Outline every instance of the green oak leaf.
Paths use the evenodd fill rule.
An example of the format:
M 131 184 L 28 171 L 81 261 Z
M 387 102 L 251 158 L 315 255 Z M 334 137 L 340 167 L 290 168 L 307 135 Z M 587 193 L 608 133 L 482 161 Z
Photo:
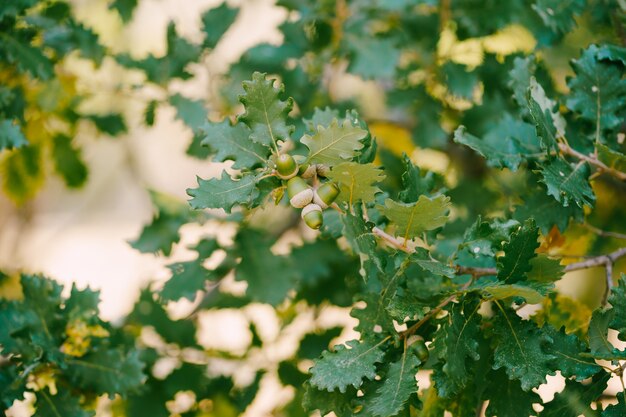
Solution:
M 392 78 L 395 72 L 395 68 L 400 55 L 400 50 L 394 46 L 395 42 L 389 39 L 380 39 L 364 36 L 350 38 L 350 50 L 352 54 L 352 58 L 349 62 L 348 71 L 361 76 L 366 79 Z
M 489 402 L 484 416 L 491 417 L 505 417 L 526 417 L 537 414 L 531 405 L 535 403 L 541 403 L 541 397 L 535 392 L 522 389 L 519 381 L 509 379 L 504 371 L 500 369 L 489 374 L 487 378 L 488 384 L 485 390 L 485 394 Z
M 154 292 L 148 288 L 144 288 L 141 292 L 137 301 L 132 311 L 126 319 L 127 323 L 138 326 L 151 326 L 166 342 L 191 347 L 196 346 L 196 325 L 192 322 L 186 319 L 174 320 L 170 318 L 163 304 L 157 301 L 154 296 Z
M 4 191 L 9 198 L 19 205 L 33 197 L 43 184 L 45 177 L 45 172 L 43 164 L 44 155 L 41 146 L 37 145 L 30 145 L 21 147 L 12 151 L 0 161 L 0 179 Z
M 524 203 L 517 206 L 514 214 L 514 218 L 520 221 L 524 221 L 530 218 L 534 218 L 543 235 L 547 235 L 555 225 L 561 232 L 565 231 L 570 221 L 581 222 L 584 220 L 584 213 L 582 208 L 576 205 L 569 204 L 566 208 L 558 201 L 546 194 L 544 190 L 540 188 L 535 188 L 523 197 Z
M 236 19 L 240 9 L 228 7 L 228 3 L 224 2 L 217 7 L 212 8 L 203 13 L 201 17 L 202 23 L 202 30 L 205 36 L 203 46 L 210 48 L 215 48 L 220 39 L 233 23 Z
M 467 364 L 469 360 L 476 361 L 481 358 L 478 352 L 480 333 L 481 319 L 478 313 L 479 303 L 475 302 L 468 302 L 465 306 L 458 304 L 453 306 L 437 331 L 434 336 L 434 349 L 439 359 L 444 361 L 442 371 L 445 375 L 446 383 L 445 390 L 442 386 L 437 387 L 440 396 L 447 398 L 454 396 L 467 384 L 471 377 Z
M 188 41 L 184 38 L 178 35 L 174 22 L 169 22 L 167 29 L 166 39 L 167 45 L 167 53 L 160 57 L 157 57 L 151 54 L 147 57 L 141 60 L 136 60 L 127 55 L 118 55 L 116 58 L 119 63 L 125 67 L 141 69 L 146 75 L 148 81 L 161 85 L 165 84 L 174 78 L 179 78 L 184 80 L 188 79 L 193 75 L 186 70 L 188 64 L 198 61 L 202 51 L 201 47 Z
M 300 141 L 309 148 L 308 162 L 313 163 L 319 163 L 331 166 L 337 165 L 346 161 L 352 160 L 365 145 L 361 141 L 367 137 L 368 132 L 365 130 L 353 125 L 349 120 L 344 120 L 341 125 L 335 118 L 327 128 L 318 125 L 316 133 L 312 136 L 308 135 L 304 135 Z
M 608 44 L 604 44 L 606 45 L 599 46 L 596 56 L 598 60 L 606 60 L 616 62 L 621 62 L 622 65 L 626 66 L 626 47 Z
M 554 282 L 560 280 L 564 273 L 564 266 L 562 266 L 559 260 L 550 258 L 545 255 L 541 254 L 529 260 L 531 268 L 527 275 L 527 279 L 539 282 Z
M 350 207 L 355 203 L 362 201 L 368 202 L 375 200 L 376 194 L 382 192 L 376 184 L 385 179 L 382 169 L 371 163 L 365 164 L 361 164 L 354 162 L 343 162 L 333 167 L 327 177 L 339 186 L 340 192 L 337 198 L 337 203 L 348 203 Z
M 623 77 L 623 67 L 619 64 L 615 64 L 610 62 L 600 61 L 596 58 L 598 51 L 598 46 L 592 45 L 583 51 L 580 59 L 571 61 L 576 77 L 568 79 L 568 86 L 571 90 L 566 102 L 568 108 L 580 114 L 582 118 L 595 124 L 596 128 L 595 133 L 597 143 L 600 139 L 602 130 L 616 127 L 623 122 L 623 117 L 620 113 L 626 108 L 626 81 Z
M 243 175 L 239 180 L 234 180 L 226 172 L 222 172 L 221 178 L 213 178 L 208 180 L 204 180 L 198 177 L 198 188 L 192 189 L 187 189 L 187 194 L 193 198 L 188 202 L 193 209 L 216 208 L 222 208 L 229 214 L 235 205 L 250 207 L 257 196 L 259 192 L 256 186 L 258 180 L 258 176 L 250 173 Z
M 626 274 L 622 273 L 618 281 L 617 286 L 612 287 L 611 293 L 608 300 L 614 312 L 614 316 L 611 321 L 610 327 L 618 331 L 618 338 L 623 341 L 626 341 Z
M 595 146 L 598 152 L 598 159 L 604 163 L 608 166 L 615 169 L 619 171 L 626 172 L 626 155 L 620 152 L 614 150 L 603 144 L 599 143 Z
M 442 187 L 443 183 L 442 178 L 433 172 L 429 171 L 422 172 L 419 167 L 415 165 L 407 155 L 405 153 L 402 158 L 404 166 L 404 172 L 401 177 L 403 190 L 398 193 L 399 200 L 403 202 L 408 203 L 416 201 L 421 194 L 428 194 Z
M 450 199 L 443 195 L 431 198 L 421 195 L 415 203 L 405 203 L 397 202 L 391 199 L 385 199 L 385 206 L 378 206 L 384 216 L 386 216 L 397 228 L 398 234 L 408 239 L 421 235 L 422 232 L 435 229 L 444 225 L 448 218 L 448 212 L 450 205 Z
M 240 230 L 235 240 L 236 247 L 235 252 L 242 259 L 236 270 L 235 280 L 246 281 L 248 285 L 246 295 L 254 301 L 276 305 L 280 304 L 285 298 L 289 290 L 293 288 L 298 277 L 297 268 L 289 262 L 290 258 L 273 254 L 270 249 L 274 242 L 271 236 L 265 236 L 260 232 L 247 228 Z
M 183 224 L 187 223 L 194 218 L 194 217 L 188 205 L 181 201 L 165 194 L 151 191 L 150 194 L 153 206 L 157 209 L 153 217 L 151 223 L 146 225 L 139 236 L 134 240 L 128 241 L 131 246 L 143 253 L 163 253 L 166 257 L 171 253 L 172 245 L 178 242 L 180 238 L 178 231 Z
M 390 364 L 382 383 L 378 385 L 375 393 L 368 393 L 364 403 L 364 412 L 368 415 L 376 417 L 390 417 L 398 415 L 407 407 L 407 403 L 411 395 L 417 392 L 417 384 L 415 376 L 421 362 L 409 348 L 403 352 L 403 354 L 399 360 Z
M 237 118 L 251 128 L 250 140 L 268 146 L 273 146 L 276 150 L 279 141 L 287 141 L 293 131 L 293 126 L 287 124 L 287 117 L 293 106 L 293 99 L 289 98 L 285 101 L 279 100 L 284 91 L 283 83 L 278 87 L 274 87 L 275 80 L 266 78 L 266 74 L 255 72 L 252 77 L 252 81 L 243 81 L 244 94 L 239 97 L 246 111 Z
M 116 136 L 122 133 L 127 132 L 128 128 L 124 119 L 122 115 L 118 113 L 110 113 L 106 114 L 93 114 L 83 115 L 84 118 L 91 120 L 99 131 L 112 136 Z
M 333 411 L 337 417 L 353 417 L 354 413 L 352 403 L 353 399 L 356 398 L 356 389 L 348 386 L 347 393 L 332 391 L 328 391 L 324 389 L 320 390 L 316 388 L 308 382 L 304 384 L 304 393 L 302 405 L 305 410 L 312 412 L 316 410 L 320 410 L 320 415 L 324 416 Z
M 598 399 L 606 388 L 610 373 L 603 372 L 594 376 L 590 383 L 583 384 L 570 379 L 565 381 L 565 386 L 563 390 L 555 395 L 553 400 L 543 404 L 543 410 L 540 415 L 543 417 L 578 417 L 582 415 L 586 417 L 598 417 L 599 413 L 591 408 L 590 404 Z
M 205 289 L 206 281 L 213 280 L 219 278 L 219 274 L 215 275 L 204 267 L 204 261 L 220 248 L 216 240 L 212 239 L 204 239 L 194 248 L 198 255 L 195 259 L 183 262 L 178 262 L 168 265 L 172 273 L 171 277 L 164 285 L 160 293 L 161 297 L 165 300 L 177 300 L 184 298 L 193 301 L 198 291 Z
M 72 139 L 65 135 L 56 135 L 53 140 L 53 145 L 52 154 L 56 171 L 63 179 L 66 185 L 71 188 L 76 188 L 81 186 L 86 182 L 88 174 L 87 167 L 81 157 L 81 153 L 79 149 L 72 145 Z
M 343 225 L 343 234 L 352 248 L 354 253 L 359 256 L 361 263 L 361 268 L 360 273 L 365 279 L 366 275 L 367 265 L 373 263 L 377 269 L 382 271 L 383 265 L 381 258 L 376 253 L 377 243 L 372 231 L 372 223 L 366 223 L 360 215 L 353 215 L 349 213 L 341 217 Z
M 29 41 L 20 39 L 16 36 L 12 36 L 11 30 L 7 32 L 4 28 L 0 45 L 0 55 L 2 59 L 15 67 L 20 73 L 29 73 L 33 78 L 37 78 L 43 80 L 50 80 L 54 75 L 54 65 L 52 60 L 45 55 L 43 49 L 32 46 Z
M 195 130 L 207 121 L 207 113 L 202 100 L 193 100 L 179 94 L 175 94 L 169 97 L 169 102 L 176 110 L 176 118 L 184 122 L 187 126 L 193 130 Z
M 563 138 L 565 135 L 565 128 L 566 122 L 558 112 L 554 110 L 556 103 L 547 97 L 541 85 L 537 83 L 533 76 L 530 81 L 530 86 L 527 92 L 527 103 L 531 118 L 536 127 L 537 136 L 541 139 L 542 148 L 549 152 L 558 150 L 557 142 L 557 138 Z
M 314 134 L 320 126 L 324 127 L 330 125 L 334 119 L 340 120 L 340 115 L 338 110 L 329 108 L 328 106 L 323 109 L 317 108 L 314 109 L 313 114 L 310 119 L 304 118 L 303 121 L 306 127 L 308 133 Z
M 335 346 L 334 351 L 325 351 L 320 358 L 316 360 L 314 365 L 310 370 L 312 376 L 310 380 L 311 385 L 321 390 L 333 391 L 337 389 L 342 393 L 345 393 L 348 387 L 352 386 L 357 389 L 362 385 L 364 378 L 373 379 L 376 375 L 376 368 L 375 364 L 382 361 L 384 353 L 380 348 L 380 343 L 374 344 L 367 342 L 360 342 L 357 340 L 352 340 L 343 345 L 339 345 Z
M 214 151 L 213 161 L 220 162 L 228 160 L 234 161 L 232 169 L 251 169 L 266 164 L 270 151 L 268 147 L 260 143 L 250 141 L 251 130 L 244 123 L 237 123 L 233 126 L 227 118 L 222 121 L 218 123 L 207 121 L 199 129 L 203 133 L 201 143 Z
M 514 94 L 513 97 L 516 102 L 522 109 L 526 109 L 528 104 L 527 96 L 527 92 L 530 86 L 531 78 L 536 70 L 536 61 L 533 55 L 526 57 L 516 57 L 513 62 L 513 67 L 509 73 L 510 78 L 507 84 Z
M 575 17 L 580 15 L 585 9 L 586 5 L 586 0 L 536 0 L 532 7 L 540 17 L 546 26 L 556 33 L 567 33 L 576 25 Z
M 385 333 L 394 331 L 393 321 L 387 310 L 388 303 L 397 297 L 384 297 L 376 293 L 371 292 L 361 296 L 359 300 L 366 303 L 365 307 L 361 308 L 354 307 L 349 314 L 358 320 L 358 324 L 353 328 L 360 333 L 362 339 L 380 340 Z
M 116 394 L 124 395 L 128 392 L 140 388 L 146 378 L 143 373 L 144 363 L 140 360 L 138 351 L 134 350 L 128 353 L 111 347 L 91 351 L 84 356 L 77 358 L 68 358 L 65 362 L 65 368 L 62 373 L 67 376 L 72 383 L 85 389 L 92 390 L 97 394 L 108 394 L 111 399 Z
M 459 126 L 454 134 L 454 141 L 465 145 L 473 149 L 485 158 L 489 166 L 500 168 L 508 168 L 513 171 L 516 171 L 521 163 L 525 160 L 539 154 L 541 150 L 539 140 L 536 135 L 534 127 L 526 123 L 515 119 L 506 112 L 504 115 L 497 123 L 482 139 L 467 133 L 465 126 Z
M 509 378 L 519 380 L 524 391 L 528 391 L 546 382 L 546 375 L 555 375 L 549 365 L 556 357 L 547 350 L 545 345 L 551 343 L 551 338 L 540 330 L 533 322 L 523 320 L 514 313 L 506 310 L 496 301 L 498 308 L 494 322 L 493 330 L 494 334 L 493 339 L 495 347 L 493 369 L 504 368 Z
M 621 351 L 613 346 L 611 342 L 608 338 L 608 332 L 614 319 L 616 313 L 615 309 L 598 309 L 593 312 L 588 330 L 588 337 L 591 354 L 594 358 L 598 359 L 615 360 L 626 359 L 626 350 Z
M 626 393 L 622 391 L 622 392 L 617 394 L 618 404 L 613 404 L 609 406 L 602 411 L 601 417 L 620 417 L 626 415 Z
M 117 11 L 124 22 L 128 22 L 131 20 L 133 13 L 136 8 L 138 4 L 138 0 L 113 0 L 109 7 Z
M 509 241 L 503 245 L 504 255 L 499 257 L 497 261 L 498 271 L 497 278 L 501 281 L 510 284 L 516 283 L 525 279 L 525 274 L 531 270 L 531 265 L 528 263 L 536 256 L 535 251 L 539 246 L 538 238 L 539 236 L 539 231 L 533 219 L 529 219 L 516 231 L 512 233 Z
M 24 136 L 19 125 L 10 120 L 6 119 L 0 122 L 0 151 L 7 149 L 19 148 L 28 144 L 27 140 Z
M 95 411 L 88 411 L 84 410 L 79 401 L 78 397 L 71 395 L 70 391 L 64 388 L 60 388 L 56 394 L 52 395 L 47 387 L 43 390 L 37 391 L 36 396 L 37 400 L 35 405 L 36 409 L 34 417 L 90 417 L 95 415 Z
M 566 207 L 573 203 L 581 208 L 585 205 L 593 207 L 595 200 L 594 192 L 589 183 L 589 166 L 584 163 L 580 163 L 573 166 L 562 158 L 556 158 L 540 164 L 541 168 L 539 172 L 543 177 L 539 180 L 546 185 L 548 195 L 552 196 L 560 203 Z
M 575 378 L 578 382 L 591 377 L 603 370 L 593 359 L 581 355 L 581 353 L 587 353 L 587 345 L 574 334 L 567 335 L 563 329 L 557 330 L 551 326 L 547 325 L 542 328 L 548 333 L 554 342 L 548 346 L 549 352 L 555 356 L 553 368 L 559 370 L 564 377 L 569 378 Z

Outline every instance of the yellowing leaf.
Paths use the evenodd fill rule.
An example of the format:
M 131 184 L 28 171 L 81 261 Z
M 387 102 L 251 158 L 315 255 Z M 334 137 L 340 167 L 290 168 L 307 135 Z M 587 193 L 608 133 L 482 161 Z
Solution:
M 498 58 L 501 59 L 505 56 L 518 52 L 531 53 L 534 49 L 537 43 L 533 35 L 523 26 L 517 24 L 513 24 L 503 28 L 494 34 L 482 38 L 482 42 L 485 52 L 497 54 Z
M 409 130 L 395 124 L 386 122 L 374 122 L 368 125 L 371 133 L 377 140 L 378 144 L 398 156 L 400 156 L 404 153 L 411 154 L 415 146 L 412 140 Z
M 444 29 L 441 33 L 439 41 L 437 45 L 437 55 L 439 59 L 439 64 L 449 61 L 467 66 L 469 71 L 482 64 L 485 53 L 491 53 L 496 54 L 499 60 L 508 55 L 519 52 L 530 53 L 534 50 L 537 42 L 532 33 L 522 26 L 518 24 L 512 24 L 505 27 L 493 34 L 483 37 L 472 38 L 461 41 L 459 41 L 456 35 L 456 26 L 452 21 Z
M 466 65 L 468 69 L 472 69 L 483 63 L 483 49 L 480 38 L 473 38 L 462 41 L 459 41 L 456 35 L 456 26 L 452 21 L 444 29 L 441 33 L 439 41 L 437 45 L 437 55 L 441 63 L 447 61 L 451 61 L 460 64 Z
M 89 325 L 80 319 L 69 322 L 66 328 L 66 333 L 68 337 L 62 345 L 60 350 L 65 354 L 76 357 L 82 357 L 88 352 L 91 345 L 91 341 L 92 337 L 105 337 L 109 336 L 109 332 L 100 325 Z
M 406 240 L 420 235 L 422 232 L 435 229 L 444 225 L 448 219 L 448 213 L 450 205 L 450 199 L 442 194 L 431 199 L 422 194 L 417 202 L 408 204 L 399 202 L 389 199 L 385 199 L 385 206 L 379 206 L 380 209 L 387 218 L 398 227 L 398 232 Z

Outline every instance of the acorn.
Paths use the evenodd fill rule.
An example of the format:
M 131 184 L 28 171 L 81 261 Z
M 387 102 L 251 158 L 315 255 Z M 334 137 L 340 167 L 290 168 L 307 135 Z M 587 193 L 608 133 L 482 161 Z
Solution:
M 415 345 L 415 349 L 417 356 L 422 363 L 424 363 L 428 360 L 429 356 L 429 351 L 423 339 L 422 340 L 421 338 L 417 340 Z
M 298 165 L 295 160 L 291 155 L 287 154 L 280 154 L 276 159 L 275 163 L 276 167 L 276 171 L 279 178 L 286 180 L 290 179 L 296 176 L 298 172 Z
M 304 163 L 300 165 L 299 170 L 299 175 L 303 178 L 308 179 L 313 177 L 316 175 L 317 169 L 316 165 L 314 164 L 313 164 Z
M 315 204 L 309 204 L 302 209 L 301 215 L 306 224 L 311 228 L 316 230 L 320 228 L 323 222 L 322 209 L 319 205 Z
M 325 178 L 329 174 L 331 169 L 330 168 L 329 166 L 322 164 L 316 164 L 316 167 L 317 175 Z
M 314 192 L 309 186 L 302 178 L 298 177 L 292 177 L 287 183 L 287 191 L 290 202 L 291 205 L 296 208 L 303 208 L 312 201 Z
M 323 209 L 326 209 L 329 205 L 333 203 L 337 197 L 340 191 L 336 184 L 332 182 L 327 182 L 320 185 L 314 193 L 313 202 L 318 205 Z

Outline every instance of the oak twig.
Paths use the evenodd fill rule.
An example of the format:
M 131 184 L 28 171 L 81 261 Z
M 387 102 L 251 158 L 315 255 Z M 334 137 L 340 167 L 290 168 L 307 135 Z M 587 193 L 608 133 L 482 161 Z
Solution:
M 608 166 L 594 156 L 589 156 L 575 150 L 568 145 L 564 143 L 559 143 L 558 145 L 561 152 L 567 155 L 572 156 L 582 161 L 588 162 L 590 164 L 594 166 L 599 170 L 608 174 L 622 181 L 626 181 L 626 173 L 618 170 L 614 168 Z

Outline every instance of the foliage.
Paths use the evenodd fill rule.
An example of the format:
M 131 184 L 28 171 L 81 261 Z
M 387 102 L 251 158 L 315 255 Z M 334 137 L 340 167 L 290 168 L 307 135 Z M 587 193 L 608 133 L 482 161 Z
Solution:
M 180 391 L 194 398 L 182 416 L 240 416 L 252 403 L 268 375 L 293 388 L 293 398 L 273 411 L 278 415 L 306 416 L 315 411 L 345 416 L 473 416 L 484 409 L 485 416 L 624 415 L 624 392 L 614 393 L 614 404 L 598 410 L 610 376 L 622 377 L 626 354 L 613 339 L 626 340 L 625 289 L 623 233 L 600 230 L 624 227 L 626 109 L 624 23 L 614 12 L 624 6 L 614 0 L 477 2 L 469 0 L 366 2 L 281 1 L 278 6 L 294 13 L 279 27 L 285 38 L 280 45 L 263 44 L 252 47 L 229 70 L 221 86 L 221 120 L 209 120 L 204 102 L 169 92 L 168 83 L 193 78 L 191 66 L 214 48 L 237 16 L 237 10 L 221 4 L 202 15 L 203 40 L 196 44 L 180 36 L 173 22 L 167 28 L 167 54 L 136 59 L 126 54 L 113 55 L 98 43 L 96 35 L 76 21 L 66 3 L 23 1 L 0 7 L 0 118 L 0 153 L 6 193 L 19 204 L 33 196 L 44 179 L 44 154 L 49 155 L 68 186 L 80 186 L 88 172 L 74 140 L 81 119 L 112 136 L 128 130 L 120 114 L 80 114 L 73 79 L 62 68 L 73 51 L 98 64 L 106 57 L 144 74 L 146 86 L 163 92 L 164 100 L 147 100 L 144 121 L 152 126 L 159 106 L 171 106 L 194 135 L 187 152 L 194 157 L 230 164 L 218 177 L 198 180 L 187 205 L 154 192 L 155 217 L 131 245 L 140 251 L 169 256 L 178 245 L 182 225 L 212 220 L 235 231 L 231 242 L 207 235 L 191 247 L 194 258 L 168 264 L 172 276 L 163 286 L 144 289 L 132 313 L 116 327 L 97 318 L 98 293 L 74 288 L 65 298 L 59 285 L 41 276 L 21 274 L 22 298 L 0 300 L 1 345 L 0 404 L 6 408 L 29 392 L 35 396 L 35 416 L 89 416 L 107 397 L 114 416 L 168 416 Z M 285 333 L 302 311 L 316 318 L 330 305 L 350 309 L 358 340 L 339 339 L 340 329 L 313 325 L 289 354 L 275 361 L 258 361 L 259 353 L 274 347 L 251 326 L 251 344 L 241 353 L 202 348 L 195 336 L 201 312 L 246 307 L 255 303 L 270 305 Z M 602 299 L 573 300 L 556 286 L 571 271 L 599 266 L 606 272 Z M 385 97 L 385 108 L 373 113 L 365 99 L 338 100 L 332 86 L 351 77 L 370 81 Z M 566 379 L 565 388 L 548 402 L 534 391 L 558 372 Z M 210 367 L 222 360 L 252 371 L 247 385 Z M 167 314 L 167 302 L 184 299 L 197 302 L 191 316 L 176 321 Z M 295 182 L 278 171 L 280 155 L 290 155 L 298 165 Z M 109 5 L 127 22 L 138 2 L 116 0 Z M 229 291 L 228 280 L 245 282 L 245 291 Z M 167 360 L 175 364 L 165 376 L 155 371 Z M 51 118 L 67 121 L 61 131 L 52 130 Z M 417 382 L 416 374 L 431 380 L 428 389 Z M 267 213 L 277 213 L 278 222 L 263 221 Z M 562 59 L 571 60 L 565 78 Z

